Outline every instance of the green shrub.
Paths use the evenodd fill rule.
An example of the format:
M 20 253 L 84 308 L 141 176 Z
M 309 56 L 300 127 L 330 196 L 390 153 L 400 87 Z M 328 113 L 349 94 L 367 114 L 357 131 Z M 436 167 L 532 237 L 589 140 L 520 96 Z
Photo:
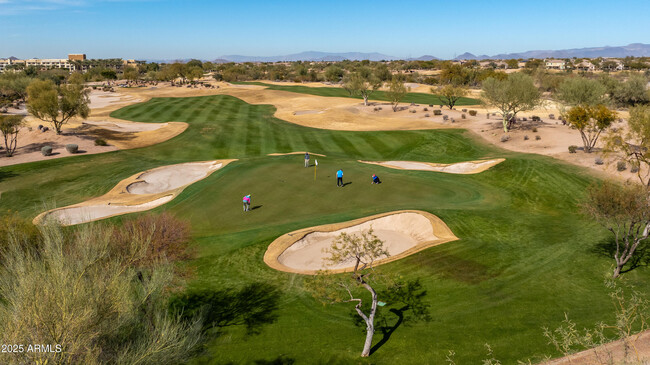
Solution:
M 536 127 L 533 127 L 532 130 L 533 133 L 536 133 L 538 131 Z
M 536 135 L 535 138 L 535 140 L 541 140 L 541 136 L 540 135 Z
M 436 115 L 442 115 L 442 111 L 438 109 L 434 109 L 436 110 L 433 110 L 433 114 Z
M 577 147 L 576 145 L 570 145 L 568 148 L 569 152 L 572 153 L 576 153 Z
M 461 119 L 466 119 L 466 114 L 462 113 L 464 114 L 461 114 Z
M 627 168 L 627 163 L 624 161 L 618 161 L 617 164 L 617 171 L 625 171 Z
M 469 110 L 469 115 L 471 116 L 475 116 L 477 115 L 477 111 L 475 110 Z
M 66 144 L 65 149 L 66 147 L 67 152 L 74 154 L 78 152 L 78 145 L 76 144 Z
M 50 146 L 45 146 L 41 148 L 41 152 L 43 156 L 50 156 L 52 154 L 53 148 Z
M 107 146 L 107 142 L 103 139 L 99 138 L 96 138 L 94 142 L 96 146 Z

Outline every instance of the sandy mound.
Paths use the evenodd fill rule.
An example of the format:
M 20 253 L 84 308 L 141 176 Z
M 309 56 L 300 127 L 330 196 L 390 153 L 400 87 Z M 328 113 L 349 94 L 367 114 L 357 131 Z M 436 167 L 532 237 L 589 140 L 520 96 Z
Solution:
M 162 127 L 166 127 L 169 123 L 151 123 L 129 122 L 96 121 L 83 121 L 82 124 L 86 124 L 99 127 L 105 129 L 111 130 L 112 131 L 130 133 L 156 130 Z
M 119 93 L 112 92 L 107 92 L 99 90 L 92 90 L 89 97 L 90 101 L 89 107 L 92 109 L 98 109 L 103 108 L 114 105 L 127 103 L 131 103 L 138 102 L 139 99 Z
M 148 210 L 156 207 L 171 201 L 175 196 L 169 195 L 151 201 L 146 203 L 131 205 L 110 205 L 110 203 L 104 204 L 81 206 L 58 210 L 54 211 L 47 215 L 47 219 L 54 219 L 63 225 L 73 225 L 92 221 L 106 218 L 118 215 Z
M 138 177 L 138 181 L 127 186 L 128 193 L 133 194 L 154 194 L 166 192 L 187 185 L 191 184 L 204 178 L 215 170 L 221 168 L 222 164 L 215 162 L 202 162 L 200 163 L 190 163 L 166 166 L 151 170 L 142 174 Z
M 113 216 L 152 209 L 173 200 L 187 186 L 208 176 L 215 171 L 235 160 L 218 160 L 195 163 L 186 163 L 161 167 L 137 174 L 121 181 L 105 195 L 81 203 L 44 212 L 36 217 L 33 222 L 37 224 L 50 219 L 54 219 L 63 225 L 71 225 L 89 222 Z
M 341 233 L 358 234 L 372 228 L 379 239 L 383 240 L 385 249 L 389 252 L 389 257 L 380 260 L 375 264 L 381 264 L 393 261 L 407 256 L 432 246 L 455 240 L 457 239 L 446 225 L 437 217 L 429 213 L 421 211 L 398 211 L 371 216 L 351 221 L 308 228 L 283 235 L 271 243 L 264 256 L 265 263 L 276 270 L 307 274 L 315 274 L 318 270 L 327 269 L 333 272 L 349 271 L 354 265 L 353 261 L 332 265 L 325 259 L 330 256 L 323 251 L 331 246 L 334 241 Z
M 359 162 L 378 165 L 391 168 L 409 170 L 432 171 L 456 174 L 473 174 L 482 172 L 506 160 L 504 159 L 493 159 L 491 160 L 472 161 L 449 164 L 442 164 L 422 162 L 402 161 L 392 161 L 376 162 L 359 160 Z
M 292 155 L 296 155 L 308 153 L 305 151 L 294 151 L 296 152 L 282 153 L 276 153 L 266 154 L 269 156 L 277 156 Z M 326 155 L 309 152 L 310 155 L 317 156 L 326 157 Z

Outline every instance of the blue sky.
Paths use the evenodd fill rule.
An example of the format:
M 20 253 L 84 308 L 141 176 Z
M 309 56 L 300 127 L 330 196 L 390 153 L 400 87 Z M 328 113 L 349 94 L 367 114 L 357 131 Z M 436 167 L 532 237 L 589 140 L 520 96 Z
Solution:
M 363 0 L 303 1 L 115 0 L 0 0 L 0 57 L 14 56 L 18 57 L 63 58 L 69 53 L 86 53 L 89 58 L 177 59 L 186 58 L 212 59 L 228 54 L 266 56 L 287 54 L 310 50 L 330 52 L 378 52 L 397 57 L 416 57 L 426 54 L 448 59 L 464 52 L 489 55 L 540 49 L 559 49 L 609 45 L 616 46 L 632 43 L 650 43 L 650 0 L 533 1 L 459 1 Z

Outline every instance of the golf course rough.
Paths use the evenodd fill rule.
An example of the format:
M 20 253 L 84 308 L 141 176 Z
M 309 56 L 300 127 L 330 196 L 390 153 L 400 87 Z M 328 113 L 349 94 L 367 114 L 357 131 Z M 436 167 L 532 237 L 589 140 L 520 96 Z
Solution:
M 423 162 L 405 161 L 367 161 L 359 160 L 359 162 L 369 164 L 374 164 L 390 168 L 406 170 L 434 171 L 455 174 L 474 174 L 482 172 L 506 160 L 500 157 L 499 159 L 481 160 L 462 162 L 447 164 Z
M 375 265 L 380 265 L 400 259 L 430 247 L 453 241 L 458 239 L 444 222 L 436 216 L 427 212 L 415 210 L 401 210 L 374 215 L 349 221 L 306 228 L 285 234 L 274 240 L 269 246 L 264 256 L 264 262 L 273 269 L 287 272 L 314 275 L 320 270 L 327 270 L 331 273 L 337 273 L 349 271 L 353 268 L 355 262 L 351 261 L 335 265 L 329 265 L 326 259 L 330 256 L 325 251 L 341 233 L 354 234 L 359 234 L 372 228 L 375 235 L 384 242 L 384 249 L 390 253 L 388 257 L 375 261 Z
M 149 210 L 164 204 L 172 200 L 188 186 L 205 178 L 215 171 L 236 160 L 221 160 L 185 163 L 163 166 L 139 173 L 121 181 L 112 189 L 104 195 L 75 205 L 49 210 L 40 214 L 33 220 L 34 224 L 43 223 L 51 219 L 65 226 L 85 223 L 124 214 Z

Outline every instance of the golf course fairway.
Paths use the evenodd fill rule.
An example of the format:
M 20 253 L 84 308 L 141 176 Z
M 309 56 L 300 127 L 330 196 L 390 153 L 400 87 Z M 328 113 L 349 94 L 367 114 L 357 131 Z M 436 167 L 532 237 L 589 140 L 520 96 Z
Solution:
M 186 122 L 190 126 L 180 135 L 154 146 L 91 155 L 68 157 L 0 168 L 0 212 L 14 212 L 30 219 L 48 209 L 77 204 L 105 194 L 124 179 L 161 166 L 191 162 L 238 159 L 185 188 L 174 199 L 150 212 L 166 211 L 191 223 L 196 259 L 181 264 L 191 272 L 184 293 L 194 293 L 203 298 L 218 297 L 243 311 L 262 310 L 265 316 L 250 316 L 248 322 L 229 321 L 206 337 L 203 351 L 193 360 L 193 364 L 441 364 L 452 350 L 457 364 L 476 364 L 488 357 L 484 346 L 487 342 L 504 365 L 531 359 L 534 364 L 546 354 L 558 356 L 543 335 L 543 327 L 556 328 L 563 322 L 565 313 L 581 328 L 615 318 L 606 287 L 602 284 L 611 264 L 608 232 L 579 213 L 586 187 L 597 180 L 583 170 L 547 157 L 510 152 L 485 144 L 465 130 L 349 132 L 306 128 L 274 118 L 274 108 L 267 105 L 251 105 L 229 95 L 182 98 L 157 98 L 117 110 L 110 116 L 142 123 Z M 372 354 L 368 359 L 359 358 L 365 329 L 354 324 L 351 303 L 323 305 L 304 288 L 310 276 L 279 271 L 267 266 L 263 259 L 269 244 L 285 233 L 399 210 L 419 210 L 439 217 L 459 240 L 431 247 L 376 268 L 384 274 L 419 283 L 426 294 L 421 297 L 431 320 L 415 321 L 407 304 L 387 301 L 380 311 Z M 478 174 L 450 174 L 396 169 L 362 163 L 357 160 L 452 163 L 503 158 L 502 162 Z M 642 266 L 625 274 L 627 282 L 646 292 L 650 272 Z M 304 168 L 303 155 L 266 156 L 271 153 L 287 153 L 297 151 L 314 151 L 320 154 L 317 167 Z M 241 197 L 252 194 L 251 212 L 242 212 Z M 343 169 L 345 187 L 337 189 L 335 172 Z M 135 213 L 109 218 L 107 222 L 118 222 L 145 213 Z M 379 175 L 383 184 L 371 185 L 372 174 Z

